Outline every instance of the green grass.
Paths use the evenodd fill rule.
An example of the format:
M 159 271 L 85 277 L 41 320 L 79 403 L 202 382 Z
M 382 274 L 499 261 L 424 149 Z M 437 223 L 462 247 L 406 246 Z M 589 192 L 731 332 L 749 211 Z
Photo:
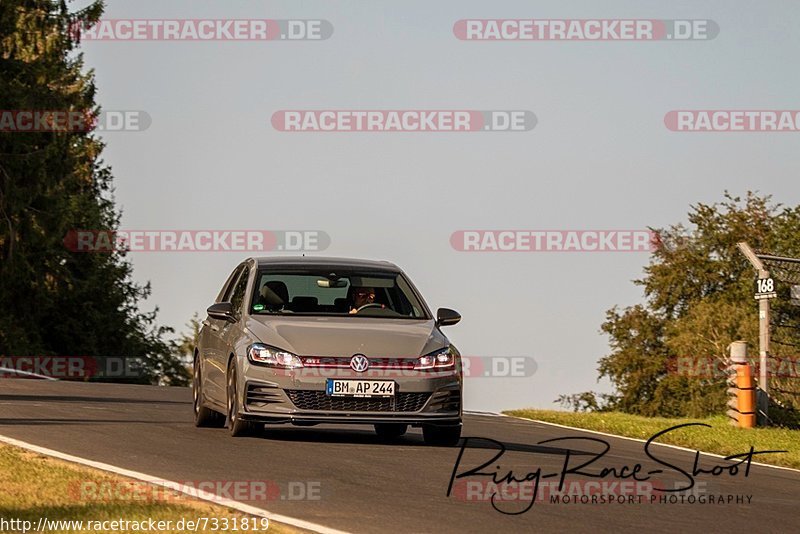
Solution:
M 129 483 L 141 489 L 144 483 L 40 455 L 15 447 L 0 445 L 0 518 L 28 520 L 36 527 L 41 516 L 51 520 L 80 520 L 89 521 L 118 520 L 141 521 L 150 518 L 157 520 L 171 520 L 174 526 L 180 519 L 195 520 L 202 517 L 228 519 L 230 526 L 235 518 L 240 521 L 244 518 L 252 517 L 218 505 L 211 504 L 182 495 L 165 499 L 137 498 L 116 490 L 105 492 L 109 498 L 97 499 L 81 498 L 80 488 L 82 484 L 91 484 L 95 488 L 120 488 Z M 301 532 L 290 527 L 269 523 L 268 531 L 282 533 Z M 48 532 L 89 532 L 85 530 L 48 530 Z M 198 529 L 197 532 L 222 532 L 222 529 L 212 530 L 210 524 L 208 529 Z M 245 530 L 240 528 L 238 533 L 261 532 L 253 529 Z M 186 532 L 174 529 L 161 532 Z M 104 532 L 121 532 L 116 530 L 104 530 Z
M 655 434 L 672 426 L 692 422 L 706 423 L 713 428 L 691 427 L 679 429 L 660 437 L 657 441 L 685 447 L 696 450 L 724 455 L 736 454 L 748 451 L 751 445 L 757 450 L 787 450 L 787 453 L 758 455 L 753 461 L 795 468 L 800 468 L 800 431 L 782 428 L 765 428 L 743 429 L 730 425 L 728 417 L 718 416 L 702 419 L 652 418 L 613 412 L 576 413 L 546 410 L 522 409 L 502 412 L 507 415 L 618 435 L 642 439 L 648 439 Z

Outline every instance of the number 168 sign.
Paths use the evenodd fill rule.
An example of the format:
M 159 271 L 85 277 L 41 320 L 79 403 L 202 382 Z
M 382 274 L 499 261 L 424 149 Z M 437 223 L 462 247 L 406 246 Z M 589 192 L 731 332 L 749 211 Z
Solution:
M 755 295 L 755 299 L 769 299 L 777 297 L 777 295 L 773 278 L 765 278 L 761 279 L 756 279 L 755 283 L 756 289 Z

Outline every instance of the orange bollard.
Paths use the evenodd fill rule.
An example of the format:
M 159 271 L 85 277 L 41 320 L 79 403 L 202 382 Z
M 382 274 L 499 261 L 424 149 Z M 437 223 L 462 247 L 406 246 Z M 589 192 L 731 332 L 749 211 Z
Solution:
M 755 387 L 753 378 L 752 367 L 748 364 L 747 364 L 737 366 L 737 370 L 736 385 L 739 389 L 752 389 Z
M 730 409 L 727 413 L 731 418 L 734 425 L 743 428 L 753 428 L 756 424 L 756 390 L 754 380 L 752 367 L 748 364 L 734 364 L 735 368 L 735 375 L 729 379 L 728 384 L 735 387 L 729 388 L 728 392 L 730 399 L 727 404 Z
M 737 408 L 739 412 L 743 414 L 747 414 L 754 413 L 755 399 L 755 394 L 754 390 L 739 390 L 737 396 Z
M 740 414 L 739 418 L 739 428 L 755 428 L 755 414 Z

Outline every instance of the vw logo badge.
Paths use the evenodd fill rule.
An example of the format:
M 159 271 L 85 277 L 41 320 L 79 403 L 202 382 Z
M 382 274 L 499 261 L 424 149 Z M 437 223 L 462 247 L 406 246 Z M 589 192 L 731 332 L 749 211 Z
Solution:
M 361 354 L 356 354 L 351 358 L 350 365 L 353 370 L 357 372 L 363 372 L 367 370 L 369 366 L 369 360 L 365 355 Z

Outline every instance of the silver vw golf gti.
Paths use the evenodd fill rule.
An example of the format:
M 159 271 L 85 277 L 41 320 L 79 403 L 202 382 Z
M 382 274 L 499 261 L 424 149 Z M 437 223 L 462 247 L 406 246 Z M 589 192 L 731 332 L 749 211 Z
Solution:
M 409 426 L 421 427 L 426 444 L 456 445 L 461 433 L 463 379 L 460 354 L 441 331 L 441 327 L 458 323 L 461 315 L 451 309 L 439 308 L 435 317 L 407 276 L 396 266 L 388 262 L 346 259 L 273 257 L 247 259 L 232 271 L 202 325 L 194 355 L 193 399 L 196 426 L 226 426 L 234 437 L 277 423 L 308 425 L 325 423 L 374 425 L 376 433 L 386 440 L 404 435 Z

